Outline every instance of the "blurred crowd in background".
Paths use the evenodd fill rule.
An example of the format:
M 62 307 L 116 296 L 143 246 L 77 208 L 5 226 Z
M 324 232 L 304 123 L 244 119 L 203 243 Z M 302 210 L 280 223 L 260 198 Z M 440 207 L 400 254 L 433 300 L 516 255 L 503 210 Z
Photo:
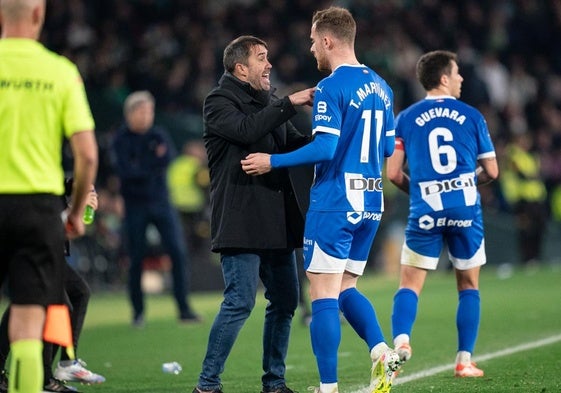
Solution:
M 448 49 L 458 53 L 463 78 L 462 100 L 478 108 L 485 116 L 495 144 L 501 169 L 500 181 L 481 189 L 489 231 L 510 232 L 519 246 L 514 256 L 490 253 L 497 263 L 538 264 L 543 258 L 545 237 L 561 224 L 561 39 L 561 0 L 417 0 L 355 0 L 333 1 L 300 0 L 49 0 L 42 40 L 47 47 L 76 61 L 84 79 L 95 120 L 101 160 L 97 184 L 100 205 L 95 223 L 85 238 L 75 244 L 76 264 L 94 286 L 107 288 L 123 285 L 127 257 L 122 247 L 121 226 L 123 207 L 109 149 L 115 131 L 122 123 L 122 102 L 131 91 L 148 90 L 156 97 L 157 123 L 166 127 L 180 154 L 170 180 L 174 202 L 182 215 L 193 258 L 194 289 L 207 289 L 197 275 L 217 262 L 208 250 L 207 185 L 206 156 L 202 142 L 202 101 L 223 73 L 222 52 L 228 42 L 242 34 L 256 35 L 268 42 L 272 73 L 272 83 L 281 95 L 316 83 L 322 78 L 310 53 L 310 21 L 314 11 L 333 4 L 348 7 L 357 19 L 358 37 L 356 44 L 358 59 L 373 68 L 388 81 L 394 90 L 396 113 L 423 96 L 422 89 L 415 77 L 415 64 L 421 53 L 436 49 Z M 395 259 L 396 247 L 386 244 L 396 232 L 392 219 L 404 220 L 407 214 L 403 197 L 387 183 L 388 212 L 382 226 L 382 240 L 377 241 L 373 265 L 381 270 L 388 262 L 380 255 Z M 147 264 L 162 265 L 156 233 L 152 238 L 153 254 L 147 258 Z M 296 121 L 301 128 L 310 125 L 304 112 Z M 504 243 L 497 248 L 505 251 Z

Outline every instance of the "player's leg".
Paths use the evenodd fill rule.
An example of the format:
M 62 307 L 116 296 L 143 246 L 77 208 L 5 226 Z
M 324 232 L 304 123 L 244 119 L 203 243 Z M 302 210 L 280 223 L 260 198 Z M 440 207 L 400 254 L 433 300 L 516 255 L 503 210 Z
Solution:
M 77 355 L 78 351 L 79 340 L 86 314 L 90 296 L 90 289 L 86 281 L 67 263 L 66 268 L 65 287 L 68 297 L 70 305 L 70 313 L 74 350 Z M 104 377 L 98 374 L 92 372 L 86 368 L 86 363 L 80 359 L 74 359 L 70 357 L 65 347 L 61 347 L 60 355 L 60 359 L 54 372 L 54 377 L 60 381 L 78 382 L 90 384 L 95 383 L 101 383 L 105 381 Z M 48 366 L 50 367 L 54 358 L 54 353 Z
M 457 363 L 467 364 L 471 364 L 471 354 L 473 353 L 477 337 L 480 320 L 480 296 L 478 287 L 479 267 L 466 270 L 456 270 L 456 276 L 458 280 L 458 305 L 456 318 L 456 322 L 458 333 L 458 348 Z
M 392 317 L 392 333 L 394 346 L 399 355 L 402 362 L 409 360 L 412 355 L 412 349 L 410 343 L 411 334 L 417 315 L 418 303 L 419 295 L 422 290 L 427 273 L 427 270 L 410 266 L 402 265 L 400 275 L 400 285 L 398 291 L 394 294 Z
M 418 299 L 424 285 L 428 270 L 433 270 L 437 268 L 439 258 L 443 245 L 442 231 L 434 223 L 438 222 L 439 215 L 434 217 L 410 218 L 405 233 L 405 241 L 402 248 L 401 257 L 400 285 L 394 297 L 392 316 L 392 335 L 395 348 L 399 355 L 402 362 L 409 360 L 412 354 L 410 342 L 413 326 L 416 319 L 418 304 Z M 427 225 L 426 221 L 433 224 Z
M 455 375 L 461 377 L 480 377 L 484 375 L 483 371 L 477 368 L 471 359 L 477 338 L 480 320 L 480 306 L 479 277 L 480 267 L 486 263 L 483 234 L 483 223 L 479 207 L 465 208 L 465 212 L 458 212 L 457 216 L 450 216 L 457 222 L 469 223 L 469 225 L 452 228 L 447 238 L 450 259 L 455 269 L 456 275 L 458 295 L 458 306 L 456 316 L 456 322 L 458 334 L 458 349 L 456 357 L 456 364 Z
M 339 306 L 346 319 L 356 332 L 366 343 L 375 360 L 389 347 L 385 343 L 384 337 L 376 315 L 375 309 L 371 302 L 357 289 L 356 285 L 359 278 L 364 272 L 371 247 L 379 225 L 381 214 L 375 213 L 357 223 L 346 222 L 347 228 L 353 235 L 345 270 L 342 280 L 341 291 L 339 298 Z
M 52 366 L 53 360 L 56 355 L 58 351 L 59 346 L 49 342 L 43 341 L 43 349 L 42 354 L 44 377 L 44 381 L 43 385 L 46 386 L 50 381 L 53 377 Z
M 338 355 L 338 349 L 341 338 L 341 328 L 339 316 L 338 296 L 340 289 L 342 273 L 322 273 L 306 272 L 310 283 L 312 317 L 310 325 L 310 331 L 312 348 L 315 356 L 321 383 L 320 390 L 321 393 L 327 393 L 336 392 L 338 379 L 337 371 L 338 365 L 337 359 Z
M 364 272 L 370 250 L 380 222 L 381 214 L 374 211 L 372 214 L 364 214 L 360 221 L 352 220 L 346 220 L 347 229 L 352 233 L 352 240 L 346 264 L 342 282 L 339 300 L 339 306 L 345 317 L 355 331 L 367 344 L 372 362 L 370 388 L 372 392 L 390 392 L 395 373 L 399 368 L 399 359 L 395 351 L 389 348 L 385 341 L 373 304 L 356 287 L 358 279 Z
M 65 269 L 65 289 L 70 305 L 70 314 L 72 329 L 73 344 L 75 353 L 77 353 L 78 346 L 81 333 L 85 319 L 91 293 L 89 286 L 85 280 L 67 263 Z M 64 349 L 61 353 L 60 357 L 62 361 L 71 360 Z
M 310 327 L 311 342 L 317 365 L 320 378 L 319 393 L 330 393 L 338 391 L 337 358 L 341 335 L 338 298 L 341 288 L 341 282 L 353 235 L 345 229 L 346 213 L 332 213 L 308 211 L 306 221 L 304 248 L 305 269 L 309 280 L 312 315 Z
M 376 315 L 375 309 L 370 300 L 357 289 L 356 283 L 359 276 L 349 272 L 344 272 L 342 290 L 339 297 L 339 306 L 345 318 L 358 335 L 365 341 L 370 351 L 377 345 L 384 342 L 383 334 Z M 377 357 L 382 353 L 378 353 Z

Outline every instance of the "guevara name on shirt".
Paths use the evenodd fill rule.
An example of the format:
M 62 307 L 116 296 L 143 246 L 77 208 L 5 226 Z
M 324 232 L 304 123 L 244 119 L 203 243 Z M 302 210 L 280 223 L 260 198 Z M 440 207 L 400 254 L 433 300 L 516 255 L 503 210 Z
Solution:
M 436 107 L 422 113 L 417 117 L 415 119 L 415 123 L 419 126 L 423 126 L 430 121 L 437 118 L 448 118 L 457 122 L 458 124 L 463 125 L 466 119 L 465 115 L 459 113 L 458 111 L 443 107 Z

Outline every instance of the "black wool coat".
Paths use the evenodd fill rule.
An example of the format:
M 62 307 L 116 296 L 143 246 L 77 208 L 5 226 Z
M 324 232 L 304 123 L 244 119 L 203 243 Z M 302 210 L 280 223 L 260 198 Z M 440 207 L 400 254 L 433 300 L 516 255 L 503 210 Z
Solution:
M 220 252 L 231 250 L 241 251 L 284 250 L 302 246 L 303 230 L 303 219 L 308 202 L 311 176 L 301 173 L 297 178 L 291 177 L 288 169 L 275 169 L 265 175 L 255 176 L 247 175 L 242 169 L 240 161 L 251 152 L 278 153 L 291 151 L 309 142 L 310 138 L 299 132 L 289 121 L 297 112 L 287 97 L 279 99 L 269 92 L 255 90 L 229 73 L 225 73 L 220 80 L 218 86 L 211 91 L 205 99 L 203 110 L 204 126 L 203 138 L 207 152 L 210 175 L 211 245 L 213 251 Z

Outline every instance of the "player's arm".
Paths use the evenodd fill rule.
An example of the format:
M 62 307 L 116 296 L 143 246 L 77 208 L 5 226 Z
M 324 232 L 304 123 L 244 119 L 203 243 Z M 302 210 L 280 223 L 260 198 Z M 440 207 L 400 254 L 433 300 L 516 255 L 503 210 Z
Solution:
M 386 159 L 386 174 L 389 180 L 405 193 L 409 193 L 410 180 L 408 175 L 404 172 L 405 158 L 405 153 L 402 139 L 396 137 L 395 149 L 392 155 Z
M 334 156 L 338 141 L 338 136 L 334 134 L 321 132 L 317 132 L 310 143 L 292 152 L 281 154 L 251 153 L 243 160 L 241 160 L 242 169 L 248 174 L 253 175 L 260 175 L 269 172 L 274 168 L 278 168 L 318 163 L 319 162 L 331 160 Z
M 489 157 L 485 158 L 482 158 L 478 160 L 479 165 L 476 170 L 477 180 L 478 185 L 484 185 L 489 183 L 498 178 L 499 174 L 499 170 L 497 161 L 495 157 Z

